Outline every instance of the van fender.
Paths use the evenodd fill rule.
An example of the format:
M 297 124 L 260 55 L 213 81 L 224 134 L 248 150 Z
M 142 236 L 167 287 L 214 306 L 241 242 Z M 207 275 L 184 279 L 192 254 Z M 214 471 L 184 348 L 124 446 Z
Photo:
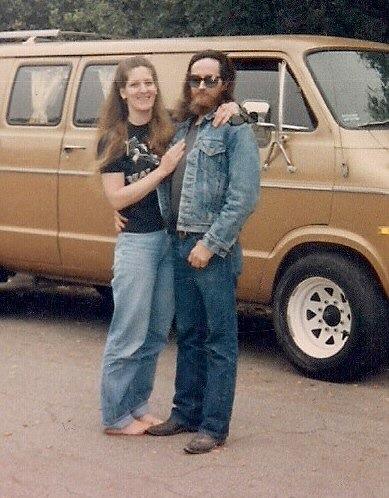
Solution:
M 264 263 L 259 300 L 266 303 L 270 302 L 279 277 L 285 267 L 303 255 L 322 249 L 332 248 L 335 250 L 362 258 L 376 275 L 378 283 L 382 288 L 388 297 L 389 295 L 389 276 L 385 269 L 385 264 L 372 243 L 367 239 L 359 235 L 349 231 L 324 225 L 313 225 L 293 230 L 283 237 L 268 255 L 267 259 Z

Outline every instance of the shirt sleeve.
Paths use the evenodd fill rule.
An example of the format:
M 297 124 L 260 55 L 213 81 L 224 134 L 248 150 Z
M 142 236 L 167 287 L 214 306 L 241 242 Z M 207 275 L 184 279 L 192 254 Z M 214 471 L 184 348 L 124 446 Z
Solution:
M 117 160 L 104 166 L 101 171 L 102 174 L 107 173 L 121 173 L 125 171 L 123 158 L 121 158 Z

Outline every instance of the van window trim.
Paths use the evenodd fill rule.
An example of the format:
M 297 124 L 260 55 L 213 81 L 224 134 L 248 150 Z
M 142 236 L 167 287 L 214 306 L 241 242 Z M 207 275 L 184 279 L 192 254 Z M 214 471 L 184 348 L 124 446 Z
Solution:
M 15 70 L 10 92 L 9 91 L 8 97 L 6 117 L 6 122 L 8 126 L 16 126 L 29 127 L 56 128 L 63 122 L 66 111 L 64 114 L 64 106 L 66 99 L 68 91 L 69 84 L 71 79 L 74 68 L 73 62 L 65 63 L 43 62 L 43 61 L 39 63 L 21 63 L 17 66 Z M 15 85 L 16 81 L 16 77 L 20 69 L 26 67 L 51 67 L 68 67 L 70 70 L 68 74 L 63 96 L 61 108 L 61 113 L 60 118 L 58 122 L 54 124 L 44 124 L 22 123 L 9 123 L 9 117 L 10 107 Z

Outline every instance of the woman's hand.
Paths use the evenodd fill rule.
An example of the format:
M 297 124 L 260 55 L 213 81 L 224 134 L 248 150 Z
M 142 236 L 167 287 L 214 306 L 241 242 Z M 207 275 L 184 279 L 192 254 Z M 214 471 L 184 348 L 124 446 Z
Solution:
M 102 175 L 102 180 L 105 194 L 112 207 L 116 210 L 120 210 L 126 207 L 137 203 L 152 191 L 156 189 L 161 182 L 175 169 L 179 161 L 183 156 L 185 148 L 185 144 L 184 140 L 180 140 L 163 155 L 159 166 L 142 178 L 135 182 L 125 185 L 124 173 L 106 173 Z M 121 231 L 121 224 L 117 223 L 117 230 Z
M 235 102 L 229 102 L 220 105 L 216 110 L 213 122 L 213 126 L 217 128 L 218 127 L 223 125 L 227 123 L 230 118 L 235 114 L 239 114 L 240 110 L 239 105 Z
M 127 221 L 128 221 L 127 218 L 122 215 L 117 211 L 115 209 L 114 214 L 114 225 L 115 231 L 116 233 L 120 233 L 125 226 Z
M 183 139 L 179 141 L 169 149 L 166 152 L 162 157 L 158 169 L 165 177 L 169 175 L 174 171 L 178 164 L 178 163 L 183 156 L 185 149 L 185 140 Z

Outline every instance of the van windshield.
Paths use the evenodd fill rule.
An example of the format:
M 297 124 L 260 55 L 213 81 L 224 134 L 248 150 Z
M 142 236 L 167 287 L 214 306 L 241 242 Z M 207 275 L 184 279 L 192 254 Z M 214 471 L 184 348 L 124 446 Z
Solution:
M 389 53 L 382 52 L 352 51 L 326 51 L 313 53 L 307 56 L 308 66 L 326 102 L 338 123 L 345 128 L 361 129 L 372 128 L 389 128 Z

